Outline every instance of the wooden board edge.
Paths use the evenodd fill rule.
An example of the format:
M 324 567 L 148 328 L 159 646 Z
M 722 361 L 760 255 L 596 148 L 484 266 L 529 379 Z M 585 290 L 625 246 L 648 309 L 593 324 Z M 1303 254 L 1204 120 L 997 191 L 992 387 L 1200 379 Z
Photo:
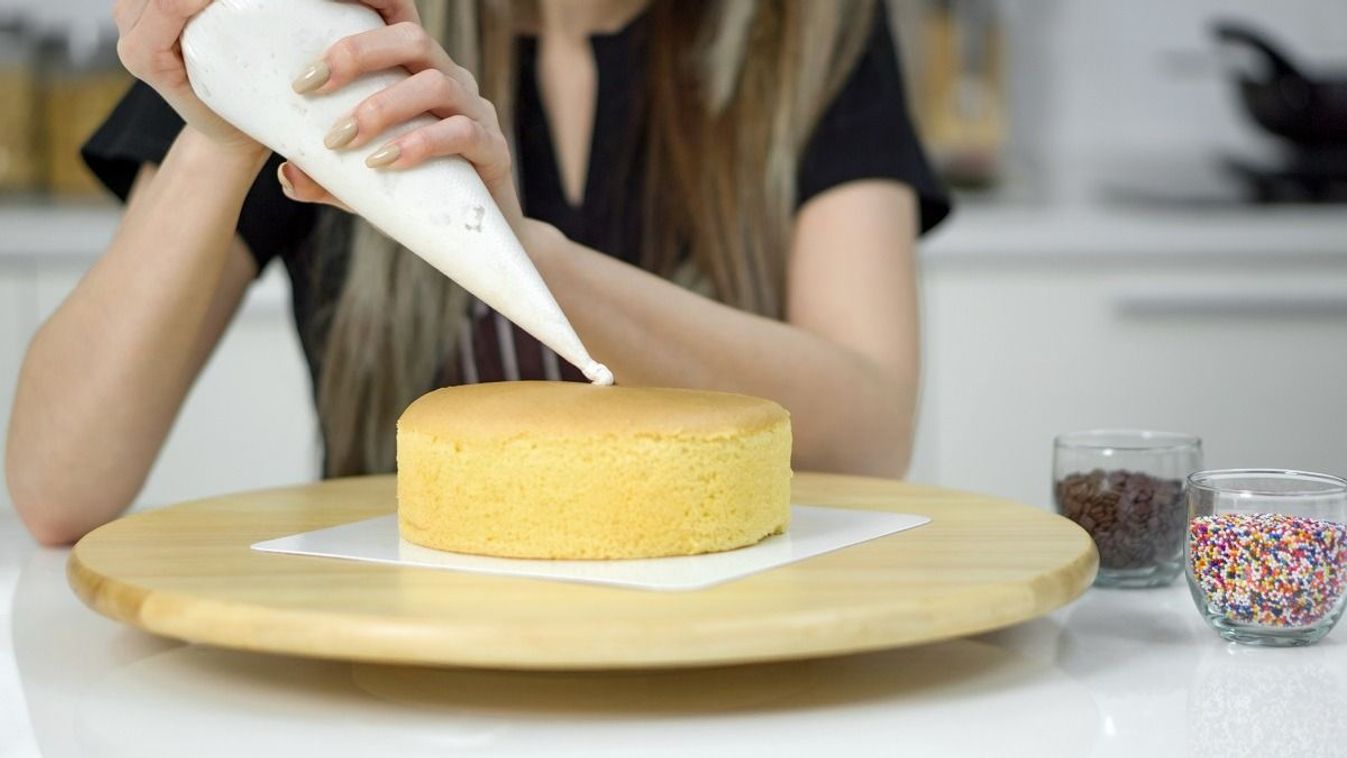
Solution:
M 363 634 L 364 625 L 354 625 L 351 636 L 315 637 L 310 630 L 327 620 L 328 614 L 207 600 L 151 590 L 101 576 L 87 567 L 73 550 L 66 570 L 72 587 L 85 604 L 102 615 L 131 624 L 147 632 L 195 644 L 315 659 L 403 665 L 525 671 L 625 671 L 756 664 L 848 655 L 938 642 L 992 631 L 1028 621 L 1066 605 L 1088 591 L 1097 569 L 1098 557 L 1092 545 L 1079 558 L 1033 580 L 1029 596 L 1022 596 L 1012 612 L 979 616 L 973 614 L 935 635 L 871 634 L 862 639 L 852 637 L 804 649 L 790 646 L 752 651 L 708 651 L 702 655 L 689 655 L 685 649 L 668 656 L 648 653 L 621 658 L 610 648 L 595 656 L 540 654 L 525 647 L 475 646 L 468 640 L 447 650 L 442 628 L 389 622 L 399 627 L 398 644 L 389 646 L 389 634 Z M 269 634 L 245 636 L 225 633 L 217 620 L 227 613 L 241 625 L 269 629 Z M 901 628 L 887 611 L 863 619 L 867 626 Z M 1008 594 L 1024 593 L 1024 587 L 1007 586 Z M 332 619 L 347 624 L 350 618 L 343 616 Z M 418 644 L 408 644 L 416 637 L 422 638 Z

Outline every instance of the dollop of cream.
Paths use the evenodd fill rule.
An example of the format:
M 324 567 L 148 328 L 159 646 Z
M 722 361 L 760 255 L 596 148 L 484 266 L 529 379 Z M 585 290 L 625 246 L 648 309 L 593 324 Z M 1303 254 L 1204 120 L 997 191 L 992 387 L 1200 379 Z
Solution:
M 582 372 L 593 384 L 603 386 L 609 386 L 614 384 L 614 375 L 607 367 L 602 364 L 591 361 L 588 365 L 582 368 Z

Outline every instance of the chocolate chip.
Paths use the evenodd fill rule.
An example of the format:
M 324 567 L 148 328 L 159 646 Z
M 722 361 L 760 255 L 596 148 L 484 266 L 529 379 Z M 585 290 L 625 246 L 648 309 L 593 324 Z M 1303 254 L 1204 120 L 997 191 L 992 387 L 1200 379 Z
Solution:
M 1145 473 L 1123 470 L 1105 471 L 1096 469 L 1089 472 L 1072 473 L 1054 484 L 1054 495 L 1059 512 L 1085 529 L 1095 542 L 1100 554 L 1100 568 L 1115 570 L 1153 568 L 1157 563 L 1179 561 L 1186 522 L 1186 507 L 1182 481 L 1158 479 Z

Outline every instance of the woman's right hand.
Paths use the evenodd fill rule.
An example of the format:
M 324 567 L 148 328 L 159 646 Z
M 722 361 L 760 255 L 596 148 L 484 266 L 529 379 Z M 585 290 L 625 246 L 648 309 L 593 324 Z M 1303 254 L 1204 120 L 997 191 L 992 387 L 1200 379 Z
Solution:
M 114 17 L 119 31 L 118 54 L 125 68 L 132 74 L 156 90 L 184 120 L 189 126 L 221 146 L 247 152 L 265 150 L 261 145 L 214 113 L 196 96 L 189 83 L 180 45 L 180 37 L 187 22 L 209 4 L 212 0 L 117 0 L 114 7 Z

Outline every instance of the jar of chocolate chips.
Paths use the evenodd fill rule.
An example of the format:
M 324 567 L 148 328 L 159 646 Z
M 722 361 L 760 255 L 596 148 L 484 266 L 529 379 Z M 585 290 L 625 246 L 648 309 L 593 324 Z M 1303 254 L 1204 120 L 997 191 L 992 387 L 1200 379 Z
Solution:
M 1091 536 L 1099 551 L 1100 565 L 1095 582 L 1096 586 L 1137 588 L 1167 585 L 1180 574 L 1186 522 L 1185 477 L 1202 468 L 1201 440 L 1196 436 L 1178 433 L 1134 430 L 1096 430 L 1062 435 L 1054 441 L 1054 500 L 1057 511 L 1082 527 Z

